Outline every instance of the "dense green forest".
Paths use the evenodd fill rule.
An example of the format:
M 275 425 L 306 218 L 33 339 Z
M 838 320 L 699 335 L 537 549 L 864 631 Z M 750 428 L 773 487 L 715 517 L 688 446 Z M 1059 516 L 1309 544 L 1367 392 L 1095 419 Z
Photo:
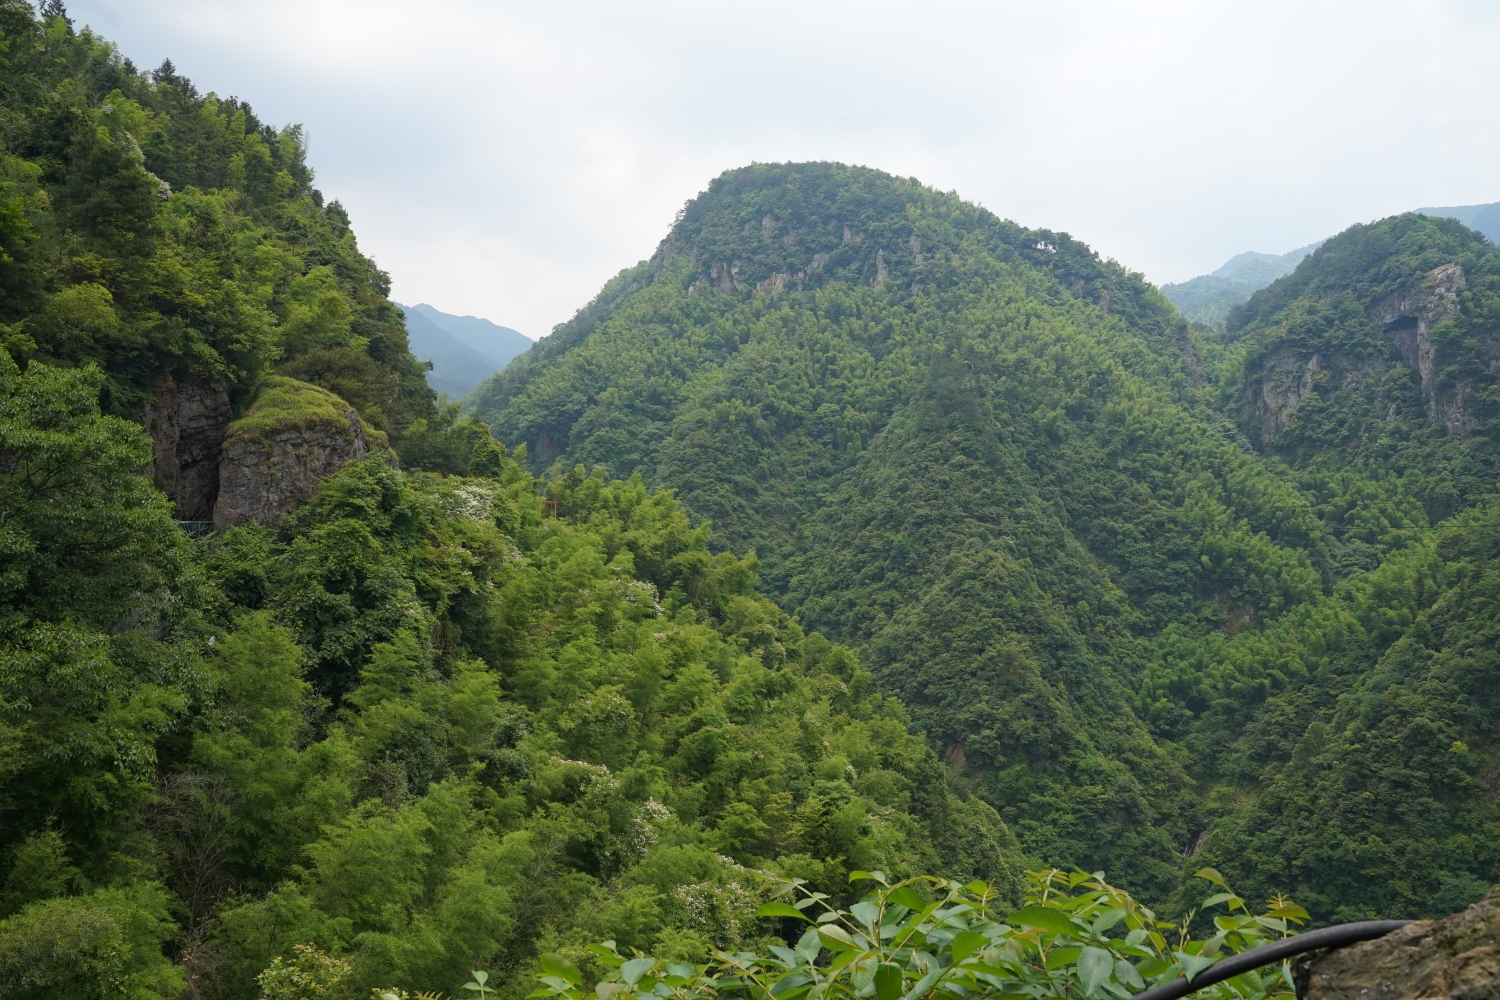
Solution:
M 168 64 L 146 73 L 50 3 L 0 2 L 0 994 L 18 997 L 369 997 L 371 988 L 457 992 L 476 968 L 507 998 L 527 994 L 538 955 L 600 972 L 636 948 L 675 964 L 743 946 L 811 966 L 820 953 L 791 914 L 756 910 L 791 885 L 848 917 L 871 882 L 942 876 L 873 893 L 895 915 L 947 893 L 1002 913 L 1052 893 L 1102 915 L 1072 929 L 1077 980 L 1140 987 L 1125 957 L 1153 927 L 1132 896 L 1174 921 L 1212 895 L 1258 931 L 1245 906 L 1290 893 L 1317 921 L 1446 914 L 1500 880 L 1500 666 L 1495 653 L 1500 517 L 1495 491 L 1500 251 L 1458 223 L 1408 214 L 1345 232 L 1230 314 L 1223 332 L 1192 325 L 1145 279 L 1061 233 L 1024 229 L 917 181 L 835 164 L 758 165 L 723 174 L 686 207 L 660 248 L 459 406 L 436 404 L 383 274 L 357 247 L 346 211 L 316 190 L 298 129 L 265 126 L 243 102 L 201 93 Z M 246 434 L 352 419 L 372 443 L 286 520 L 191 537 L 176 522 L 197 520 L 148 431 L 167 391 L 195 386 Z
M 998 809 L 1029 854 L 1094 869 L 1155 900 L 1178 898 L 1187 861 L 1210 861 L 1259 896 L 1289 890 L 1321 920 L 1444 913 L 1497 880 L 1496 669 L 1486 650 L 1494 432 L 1495 249 L 1456 223 L 1408 215 L 1349 230 L 1233 312 L 1223 333 L 1189 325 L 1143 279 L 1058 233 L 1024 230 L 950 196 L 872 170 L 808 163 L 727 172 L 688 207 L 653 259 L 620 274 L 584 311 L 475 393 L 475 410 L 507 442 L 525 442 L 537 470 L 601 466 L 671 488 L 730 545 L 757 551 L 765 589 L 807 626 L 858 648 L 882 689 L 900 696 L 955 781 Z
M 944 768 L 897 698 L 876 690 L 854 651 L 803 629 L 757 590 L 758 561 L 730 554 L 666 492 L 596 475 L 539 482 L 479 425 L 434 405 L 380 271 L 357 250 L 344 213 L 313 190 L 296 131 L 261 126 L 243 103 L 201 95 L 168 66 L 141 74 L 101 39 L 15 2 L 0 4 L 5 159 L 0 205 L 6 343 L 0 354 L 0 992 L 9 997 L 257 997 L 263 970 L 309 944 L 349 963 L 355 994 L 380 985 L 453 991 L 476 966 L 508 977 L 507 996 L 525 994 L 536 951 L 610 939 L 684 961 L 776 931 L 754 914 L 771 871 L 848 899 L 847 871 L 858 866 L 985 878 L 1017 900 L 1021 848 L 991 806 L 944 781 Z M 278 531 L 247 524 L 192 543 L 148 475 L 154 444 L 133 419 L 167 374 L 228 385 L 240 428 L 302 404 L 346 400 L 396 449 L 347 466 Z

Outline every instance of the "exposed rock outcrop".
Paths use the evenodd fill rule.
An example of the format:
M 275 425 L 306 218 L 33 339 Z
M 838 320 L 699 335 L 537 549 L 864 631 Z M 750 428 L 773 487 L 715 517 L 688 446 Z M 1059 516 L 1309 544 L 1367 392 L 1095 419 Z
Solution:
M 1299 995 L 1307 1000 L 1493 1000 L 1500 996 L 1500 887 L 1475 904 L 1440 921 L 1420 921 L 1377 939 L 1313 957 L 1299 964 Z
M 246 416 L 230 425 L 223 445 L 219 476 L 219 494 L 213 517 L 218 530 L 249 522 L 273 527 L 311 498 L 321 481 L 339 471 L 344 465 L 364 458 L 372 448 L 368 433 L 357 413 L 343 399 L 320 387 L 283 377 L 269 378 Z
M 1461 265 L 1450 263 L 1432 270 L 1418 289 L 1411 293 L 1393 296 L 1376 306 L 1374 317 L 1404 359 L 1420 374 L 1422 389 L 1427 402 L 1429 420 L 1433 423 L 1443 422 L 1451 435 L 1466 436 L 1472 425 L 1464 400 L 1472 389 L 1459 388 L 1453 399 L 1440 404 L 1434 383 L 1435 349 L 1430 334 L 1433 327 L 1458 315 L 1460 310 L 1459 294 L 1468 284 Z
M 1269 373 L 1260 383 L 1260 398 L 1257 402 L 1261 420 L 1262 446 L 1268 446 L 1276 433 L 1286 427 L 1289 415 L 1304 399 L 1313 393 L 1316 377 L 1321 368 L 1321 357 L 1314 353 L 1311 358 L 1304 362 L 1296 357 L 1284 357 L 1277 360 Z
M 219 463 L 221 448 L 232 419 L 230 399 L 222 380 L 205 380 L 169 372 L 161 374 L 151 386 L 153 400 L 138 407 L 136 418 L 153 440 L 154 454 L 152 473 L 153 483 L 173 501 L 179 521 L 211 521 L 220 488 Z
M 1473 383 L 1464 379 L 1441 387 L 1440 357 L 1431 333 L 1440 323 L 1458 316 L 1461 308 L 1460 295 L 1468 282 L 1461 266 L 1453 262 L 1431 270 L 1414 291 L 1391 296 L 1371 307 L 1368 314 L 1398 353 L 1419 375 L 1429 423 L 1442 424 L 1450 435 L 1461 438 L 1469 435 L 1475 421 L 1472 410 Z M 1268 363 L 1257 385 L 1252 386 L 1252 398 L 1259 420 L 1262 446 L 1269 446 L 1274 436 L 1287 426 L 1291 413 L 1319 387 L 1318 373 L 1327 370 L 1323 385 L 1337 384 L 1340 391 L 1358 390 L 1388 368 L 1390 361 L 1336 351 L 1332 353 L 1284 353 Z

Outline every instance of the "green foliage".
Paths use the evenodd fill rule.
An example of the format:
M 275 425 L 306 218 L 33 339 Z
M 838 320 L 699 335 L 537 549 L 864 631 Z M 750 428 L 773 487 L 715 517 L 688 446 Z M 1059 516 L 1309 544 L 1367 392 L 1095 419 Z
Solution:
M 1214 935 L 1194 941 L 1187 926 L 1159 920 L 1152 911 L 1095 875 L 1052 870 L 1029 873 L 1024 905 L 1017 909 L 997 904 L 998 892 L 980 880 L 966 884 L 929 876 L 890 883 L 882 872 L 853 872 L 850 880 L 876 881 L 878 887 L 848 909 L 837 908 L 795 880 L 780 883 L 781 895 L 803 894 L 795 903 L 775 902 L 762 905 L 756 913 L 802 931 L 794 948 L 772 945 L 770 954 L 718 951 L 706 966 L 641 956 L 625 959 L 613 941 L 591 946 L 596 961 L 610 970 L 592 992 L 584 993 L 580 969 L 559 955 L 543 955 L 536 998 L 676 997 L 684 1000 L 742 994 L 753 999 L 817 996 L 920 1000 L 928 995 L 1057 997 L 1127 996 L 1150 985 L 1200 975 L 1222 958 L 1289 934 L 1291 925 L 1307 920 L 1306 911 L 1283 899 L 1273 900 L 1264 915 L 1250 914 L 1241 898 L 1226 890 L 1206 900 L 1206 905 L 1225 904 L 1229 912 L 1214 919 Z M 1203 997 L 1233 998 L 1293 995 L 1289 965 L 1270 971 L 1253 970 L 1198 992 Z M 1224 886 L 1218 872 L 1205 868 L 1198 876 Z
M 376 458 L 344 468 L 298 515 L 283 542 L 258 529 L 236 529 L 207 544 L 205 562 L 220 594 L 245 597 L 205 659 L 213 689 L 180 772 L 217 790 L 226 845 L 214 870 L 226 889 L 209 905 L 208 939 L 194 960 L 219 972 L 222 996 L 237 997 L 273 957 L 304 943 L 350 958 L 355 988 L 458 989 L 476 964 L 515 971 L 541 948 L 573 948 L 599 935 L 696 957 L 714 943 L 753 940 L 766 869 L 808 879 L 842 899 L 847 871 L 870 864 L 905 873 L 938 866 L 1013 889 L 1018 846 L 994 811 L 953 791 L 897 702 L 874 693 L 853 651 L 804 632 L 756 589 L 755 560 L 709 551 L 710 533 L 691 524 L 671 495 L 579 469 L 542 487 L 513 459 L 497 456 L 493 476 L 466 479 L 395 471 Z
M 169 895 L 158 885 L 139 883 L 129 888 L 100 890 L 83 896 L 57 898 L 34 903 L 0 922 L 0 991 L 19 1000 L 38 1000 L 63 996 L 99 1000 L 116 997 L 131 1000 L 170 1000 L 180 995 L 187 984 L 181 972 L 162 953 L 162 943 L 174 937 L 177 929 L 170 915 Z
M 279 956 L 272 959 L 271 965 L 257 977 L 261 997 L 265 1000 L 333 1000 L 354 995 L 345 984 L 352 970 L 349 961 L 329 956 L 324 952 L 309 945 L 295 945 L 294 950 L 295 956 L 290 963 Z
M 1169 305 L 1132 275 L 1057 234 L 1023 231 L 955 198 L 874 172 L 815 163 L 730 172 L 692 203 L 650 266 L 624 274 L 579 318 L 476 391 L 476 409 L 502 439 L 524 441 L 533 460 L 598 462 L 672 488 L 731 545 L 755 548 L 767 590 L 811 627 L 860 647 L 878 683 L 902 697 L 931 742 L 1009 822 L 1035 857 L 1117 872 L 1128 884 L 1170 894 L 1196 817 L 1180 761 L 1133 717 L 1131 692 L 1155 634 L 1173 625 L 1198 634 L 1248 618 L 1264 620 L 1321 595 L 1327 552 L 1317 520 L 1294 513 L 1302 498 L 1292 483 L 1247 455 L 1199 400 L 1177 348 L 1188 336 Z
M 421 366 L 408 352 L 402 314 L 386 299 L 390 280 L 359 252 L 343 209 L 314 189 L 300 125 L 277 130 L 260 122 L 247 104 L 200 93 L 167 62 L 150 74 L 139 71 L 110 44 L 92 33 L 39 24 L 24 5 L 10 3 L 0 23 L 0 73 L 9 82 L 0 92 L 5 121 L 0 180 L 0 339 L 17 362 L 33 358 L 70 368 L 94 364 L 105 374 L 105 408 L 122 416 L 132 413 L 163 373 L 225 381 L 241 405 L 270 370 L 321 386 L 348 400 L 373 427 L 395 434 L 434 408 Z
M 61 370 L 34 361 L 22 374 L 8 357 L 0 357 L 0 719 L 0 775 L 8 818 L 0 849 L 7 852 L 55 821 L 67 828 L 78 860 L 96 862 L 118 843 L 118 823 L 142 802 L 155 780 L 155 741 L 177 722 L 202 680 L 190 649 L 172 647 L 154 634 L 176 627 L 192 628 L 194 579 L 186 566 L 185 544 L 164 498 L 137 473 L 150 454 L 150 443 L 135 425 L 99 413 L 97 397 L 102 378 L 97 369 Z M 188 598 L 186 607 L 171 598 L 173 592 Z
M 724 175 L 688 207 L 655 259 L 621 274 L 580 315 L 479 390 L 476 415 L 433 406 L 380 272 L 357 249 L 345 211 L 313 190 L 299 131 L 264 127 L 244 104 L 201 95 L 169 65 L 143 75 L 93 34 L 0 2 L 0 824 L 0 991 L 21 996 L 360 996 L 420 989 L 518 996 L 538 955 L 561 994 L 609 967 L 601 997 L 632 987 L 710 992 L 919 994 L 947 975 L 980 992 L 1115 996 L 1284 930 L 1291 908 L 1258 915 L 1184 876 L 1208 862 L 1263 899 L 1291 889 L 1319 919 L 1441 914 L 1498 879 L 1496 561 L 1492 427 L 1495 251 L 1454 223 L 1405 216 L 1343 234 L 1235 313 L 1223 338 L 1190 329 L 1154 288 L 1063 234 L 1023 229 L 912 181 L 832 164 L 758 166 Z M 152 444 L 127 421 L 163 375 L 225 383 L 245 434 L 362 419 L 375 454 L 333 475 L 278 533 L 246 526 L 191 544 L 145 476 Z M 1038 862 L 1109 872 L 1172 919 L 1173 933 L 1101 876 L 1018 875 Z M 802 919 L 775 887 L 795 886 L 828 917 L 789 950 L 780 937 Z M 857 902 L 849 877 L 878 869 L 889 884 Z

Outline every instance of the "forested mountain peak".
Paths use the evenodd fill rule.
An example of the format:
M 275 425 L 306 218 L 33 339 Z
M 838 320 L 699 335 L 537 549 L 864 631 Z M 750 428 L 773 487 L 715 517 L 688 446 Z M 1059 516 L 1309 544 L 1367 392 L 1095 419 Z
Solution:
M 1024 229 L 915 181 L 837 164 L 778 164 L 728 171 L 686 207 L 653 259 L 620 274 L 574 319 L 475 392 L 478 411 L 502 437 L 568 480 L 596 464 L 670 488 L 733 547 L 754 546 L 764 587 L 809 626 L 860 648 L 883 688 L 901 695 L 953 778 L 998 809 L 1029 852 L 1108 871 L 1151 894 L 1177 892 L 1186 857 L 1210 859 L 1262 892 L 1289 887 L 1329 913 L 1382 913 L 1383 905 L 1330 862 L 1373 833 L 1406 845 L 1405 820 L 1314 805 L 1309 788 L 1381 786 L 1386 772 L 1351 773 L 1372 734 L 1347 726 L 1293 790 L 1290 742 L 1302 727 L 1323 733 L 1354 708 L 1403 627 L 1427 613 L 1459 572 L 1428 546 L 1427 527 L 1459 508 L 1426 507 L 1384 467 L 1348 476 L 1264 459 L 1245 377 L 1252 352 L 1286 341 L 1271 304 L 1292 290 L 1371 282 L 1359 315 L 1396 295 L 1451 302 L 1436 272 L 1483 247 L 1450 223 L 1403 217 L 1337 238 L 1245 308 L 1270 325 L 1239 321 L 1228 339 L 1196 333 L 1142 279 L 1059 233 Z M 1494 876 L 1495 857 L 1402 849 L 1381 871 L 1416 888 L 1402 905 L 1420 911 Z M 1453 799 L 1444 768 L 1433 762 L 1412 789 L 1440 843 L 1459 844 L 1484 822 Z M 1309 822 L 1329 832 L 1328 844 L 1294 862 L 1274 846 Z M 1478 746 L 1478 721 L 1445 714 L 1458 745 Z M 1390 666 L 1408 685 L 1429 684 L 1431 668 Z M 1337 264 L 1360 243 L 1363 264 Z
M 1100 866 L 1168 892 L 1195 807 L 1181 797 L 1189 779 L 1136 718 L 1130 694 L 1151 636 L 1172 625 L 1196 629 L 1271 616 L 1318 593 L 1331 556 L 1319 525 L 1295 514 L 1296 487 L 1258 465 L 1196 400 L 1186 325 L 1145 281 L 1061 233 L 1026 229 L 913 181 L 835 164 L 759 165 L 724 174 L 687 207 L 653 259 L 619 276 L 579 316 L 476 392 L 478 412 L 505 441 L 523 442 L 539 466 L 601 465 L 672 489 L 731 545 L 755 547 L 766 587 L 812 626 L 862 647 L 889 689 L 901 692 L 934 743 L 1040 854 Z M 1088 806 L 1056 812 L 1056 796 L 1073 781 L 1091 788 Z M 1039 716 L 1017 729 L 1018 704 Z
M 574 980 L 652 967 L 749 947 L 808 965 L 840 942 L 770 895 L 798 890 L 847 907 L 858 883 L 938 873 L 876 897 L 913 934 L 948 886 L 998 916 L 1048 895 L 1049 960 L 1021 970 L 1038 996 L 1162 974 L 1186 965 L 1164 942 L 1154 966 L 1113 963 L 1130 890 L 1171 921 L 1207 923 L 1208 879 L 1257 901 L 1290 891 L 1318 922 L 1451 913 L 1500 879 L 1500 555 L 1492 425 L 1500 306 L 1495 250 L 1456 222 L 1406 215 L 1342 233 L 1244 306 L 1226 335 L 1192 326 L 1145 280 L 1064 234 L 1022 227 L 914 180 L 832 163 L 754 165 L 724 173 L 686 207 L 652 258 L 620 273 L 577 315 L 475 391 L 478 420 L 433 402 L 380 269 L 357 249 L 347 212 L 317 194 L 295 129 L 266 129 L 243 103 L 200 94 L 168 64 L 146 75 L 48 1 L 42 20 L 18 0 L 0 0 L 0 994 L 239 1000 L 457 992 L 475 968 L 517 1000 L 540 956 L 560 997 Z M 223 520 L 211 495 L 222 455 L 271 502 Z M 1015 957 L 947 927 L 946 955 Z M 1020 921 L 1008 940 L 1048 941 Z
M 478 390 L 478 410 L 489 412 L 487 398 L 525 381 L 530 367 L 572 349 L 619 300 L 670 273 L 695 291 L 722 295 L 812 290 L 837 284 L 862 285 L 907 297 L 956 283 L 963 276 L 953 267 L 967 246 L 1044 269 L 1071 295 L 1099 305 L 1105 312 L 1126 316 L 1141 333 L 1164 345 L 1181 336 L 1181 322 L 1144 277 L 1100 256 L 1065 233 L 1024 228 L 956 196 L 878 170 L 831 162 L 756 164 L 723 173 L 685 206 L 650 260 L 619 274 L 593 301 L 495 380 L 493 390 Z M 531 457 L 537 462 L 555 458 L 550 436 Z
M 1453 220 L 1410 213 L 1366 225 L 1357 225 L 1325 243 L 1291 274 L 1258 292 L 1229 315 L 1226 402 L 1250 438 L 1299 468 L 1328 471 L 1356 467 L 1377 480 L 1403 484 L 1408 493 L 1450 509 L 1493 491 L 1496 469 L 1494 433 L 1497 354 L 1495 281 L 1500 272 L 1500 253 L 1483 235 Z

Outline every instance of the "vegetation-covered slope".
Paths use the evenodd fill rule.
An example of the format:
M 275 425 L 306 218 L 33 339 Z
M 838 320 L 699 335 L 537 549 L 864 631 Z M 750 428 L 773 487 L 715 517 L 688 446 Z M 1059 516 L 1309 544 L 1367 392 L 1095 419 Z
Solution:
M 237 407 L 245 405 L 268 370 L 321 385 L 345 398 L 374 426 L 398 436 L 412 420 L 432 414 L 432 394 L 407 346 L 401 314 L 387 299 L 389 279 L 358 249 L 345 211 L 314 188 L 299 129 L 265 126 L 245 102 L 202 95 L 168 63 L 148 74 L 140 72 L 111 45 L 87 32 L 76 34 L 61 15 L 39 24 L 28 4 L 11 0 L 0 5 L 0 134 L 0 338 L 15 357 L 68 367 L 94 363 L 105 373 L 105 409 L 126 416 L 149 398 L 161 374 L 225 384 Z
M 343 470 L 281 535 L 239 527 L 191 550 L 159 495 L 133 471 L 149 444 L 132 424 L 97 413 L 98 375 L 0 361 L 0 443 L 7 571 L 0 633 L 6 866 L 0 901 L 0 978 L 10 995 L 32 996 L 124 977 L 146 996 L 174 996 L 186 975 L 200 996 L 254 996 L 256 975 L 276 956 L 308 942 L 353 956 L 361 982 L 451 989 L 473 966 L 517 967 L 539 947 L 604 937 L 686 959 L 766 931 L 752 916 L 763 886 L 741 863 L 799 876 L 842 898 L 849 867 L 952 871 L 1014 885 L 1018 847 L 994 811 L 949 792 L 932 751 L 908 731 L 901 703 L 873 691 L 853 652 L 803 631 L 755 590 L 755 562 L 711 553 L 672 499 L 639 484 L 587 479 L 560 492 L 564 517 L 543 517 L 534 480 L 492 448 L 487 479 L 397 473 L 376 457 Z
M 568 324 L 482 387 L 477 404 L 514 451 L 453 407 L 433 408 L 378 270 L 359 254 L 336 203 L 320 209 L 293 133 L 260 129 L 241 105 L 199 97 L 168 68 L 142 76 L 97 38 L 3 2 L 5 342 L 0 358 L 0 993 L 17 996 L 253 997 L 268 962 L 310 942 L 351 963 L 351 996 L 378 986 L 450 990 L 484 967 L 516 997 L 537 952 L 606 939 L 682 961 L 789 930 L 753 914 L 771 871 L 848 904 L 850 869 L 986 877 L 1014 903 L 1020 865 L 1035 861 L 1097 869 L 1175 916 L 1204 898 L 1184 876 L 1212 862 L 1253 898 L 1291 890 L 1320 920 L 1441 914 L 1500 878 L 1491 341 L 1497 331 L 1493 248 L 1457 224 L 1408 215 L 1344 234 L 1236 312 L 1224 337 L 1192 331 L 1159 292 L 1062 234 L 1024 230 L 913 181 L 831 164 L 761 166 L 728 173 L 688 207 L 655 258 L 625 272 Z M 348 466 L 278 531 L 240 527 L 192 544 L 145 475 L 153 446 L 130 417 L 167 372 L 225 382 L 247 430 L 282 402 L 264 386 L 335 404 L 289 378 L 318 383 L 390 433 L 405 473 L 376 457 Z
M 769 587 L 810 626 L 862 645 L 885 686 L 904 695 L 932 740 L 1040 855 L 1108 870 L 1158 893 L 1172 891 L 1195 818 L 1180 757 L 1153 741 L 1132 712 L 1132 695 L 1153 635 L 1171 623 L 1199 632 L 1239 620 L 1264 618 L 1319 594 L 1329 550 L 1316 522 L 1299 513 L 1296 488 L 1248 455 L 1196 399 L 1185 325 L 1152 288 L 1063 235 L 1023 231 L 953 197 L 872 171 L 820 164 L 750 168 L 723 176 L 688 208 L 654 260 L 621 275 L 590 308 L 476 393 L 480 416 L 546 461 L 596 463 L 653 477 L 736 544 L 755 546 Z
M 992 803 L 1036 854 L 1094 868 L 1161 899 L 1180 885 L 1186 858 L 1204 853 L 1259 893 L 1285 889 L 1316 904 L 1316 917 L 1435 913 L 1500 877 L 1495 856 L 1479 848 L 1500 814 L 1492 794 L 1494 683 L 1478 660 L 1445 658 L 1440 669 L 1410 645 L 1439 625 L 1457 639 L 1482 634 L 1489 607 L 1481 584 L 1445 597 L 1456 580 L 1484 580 L 1486 561 L 1443 538 L 1468 536 L 1444 518 L 1495 490 L 1488 460 L 1488 244 L 1455 224 L 1407 216 L 1342 235 L 1234 314 L 1226 337 L 1196 337 L 1150 287 L 1062 235 L 1022 231 L 956 199 L 874 171 L 815 164 L 753 167 L 724 175 L 688 207 L 654 259 L 624 273 L 576 318 L 475 393 L 480 414 L 545 465 L 600 464 L 676 489 L 687 509 L 763 558 L 765 587 L 810 626 L 861 648 L 884 689 L 901 695 L 954 776 Z M 1299 443 L 1352 384 L 1332 371 L 1346 355 L 1365 365 L 1358 412 L 1316 448 Z M 1415 742 L 1415 719 L 1441 719 L 1453 756 L 1371 757 L 1365 738 Z M 1410 399 L 1395 411 L 1376 382 L 1400 376 L 1403 349 L 1430 361 L 1431 379 L 1408 374 Z M 1335 806 L 1338 794 L 1385 803 L 1398 785 L 1408 801 L 1387 814 Z M 1322 792 L 1288 791 L 1292 759 Z M 1276 399 L 1285 426 L 1266 437 L 1258 420 Z M 1268 375 L 1300 364 L 1290 389 L 1266 389 Z M 1348 435 L 1362 427 L 1358 458 L 1349 462 Z M 1334 734 L 1318 757 L 1306 734 Z M 1383 695 L 1399 674 L 1401 700 Z
M 854 651 L 807 632 L 756 590 L 757 561 L 714 550 L 669 494 L 596 476 L 542 485 L 454 406 L 434 411 L 378 272 L 359 254 L 335 205 L 318 208 L 293 134 L 260 130 L 243 107 L 197 96 L 167 68 L 144 78 L 100 40 L 15 3 L 0 4 L 6 64 L 5 349 L 0 352 L 0 993 L 7 997 L 253 997 L 270 962 L 312 942 L 353 963 L 352 996 L 382 985 L 454 992 L 474 967 L 507 974 L 531 965 L 537 951 L 606 938 L 686 961 L 778 930 L 753 914 L 770 869 L 848 901 L 851 867 L 986 877 L 1014 900 L 1021 849 L 993 808 L 950 786 L 899 700 L 875 690 Z M 392 469 L 378 456 L 346 467 L 278 531 L 242 526 L 193 544 L 148 476 L 154 445 L 129 418 L 164 370 L 234 386 L 243 436 L 324 420 L 351 427 L 341 404 L 371 386 L 362 414 L 398 436 L 408 470 L 425 466 L 467 477 Z M 340 397 L 273 371 L 313 376 L 324 369 Z M 506 995 L 524 995 L 528 978 L 513 974 Z M 148 167 L 172 177 L 171 196 Z

